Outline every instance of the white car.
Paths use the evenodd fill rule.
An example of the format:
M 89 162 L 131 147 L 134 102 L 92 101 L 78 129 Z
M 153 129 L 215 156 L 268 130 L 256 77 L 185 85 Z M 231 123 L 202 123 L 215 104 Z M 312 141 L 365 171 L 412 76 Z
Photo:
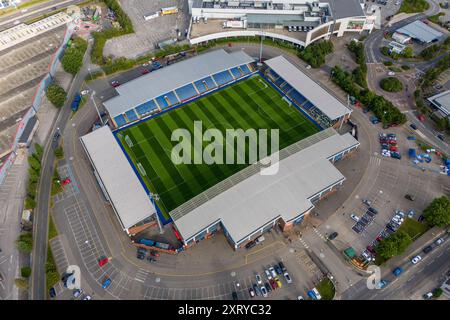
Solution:
M 404 218 L 405 214 L 405 213 L 399 210 L 397 210 L 396 209 L 395 214 L 400 216 L 400 217 Z
M 412 210 L 412 209 L 408 211 L 408 215 L 407 213 L 408 218 L 413 218 L 415 213 L 414 210 Z
M 444 242 L 444 238 L 440 238 L 436 240 L 435 243 L 436 245 L 440 245 Z
M 83 299 L 84 300 L 92 300 L 92 297 L 90 295 L 86 295 Z
M 417 264 L 420 260 L 422 260 L 421 256 L 419 255 L 415 256 L 411 261 L 413 264 Z
M 286 272 L 283 274 L 288 284 L 292 283 L 292 279 L 288 273 L 289 272 Z
M 80 296 L 83 292 L 84 291 L 80 288 L 81 289 L 77 289 L 73 291 L 73 297 L 76 298 L 80 297 Z
M 306 68 L 307 70 L 311 69 L 311 65 L 307 65 Z
M 261 278 L 259 274 L 256 274 L 255 277 L 258 285 L 259 283 L 259 285 L 262 284 L 262 282 Z
M 82 90 L 80 93 L 82 94 L 80 95 L 85 95 L 89 93 L 89 90 L 87 89 L 86 90 Z
M 304 296 L 299 295 L 297 298 L 297 300 L 306 300 L 302 297 Z
M 263 297 L 267 297 L 268 295 L 267 289 L 263 286 L 261 286 L 260 290 L 261 290 Z
M 353 221 L 357 222 L 361 219 L 359 217 L 354 214 L 351 214 L 350 216 L 352 220 L 355 220 Z
M 270 280 L 272 279 L 272 276 L 270 272 L 266 269 L 265 272 L 267 279 Z
M 371 261 L 372 260 L 372 256 L 371 255 L 368 251 L 364 251 L 362 254 L 362 255 L 367 261 Z
M 269 270 L 273 278 L 276 278 L 277 276 L 277 274 L 274 268 L 272 267 L 270 267 Z
M 391 71 L 389 71 L 388 74 L 390 76 L 394 76 L 395 74 L 395 72 Z

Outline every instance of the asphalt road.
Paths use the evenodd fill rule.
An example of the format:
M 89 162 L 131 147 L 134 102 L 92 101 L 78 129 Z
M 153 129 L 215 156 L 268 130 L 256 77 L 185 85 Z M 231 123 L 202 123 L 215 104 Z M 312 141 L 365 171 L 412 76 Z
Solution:
M 45 265 L 47 255 L 48 223 L 48 216 L 50 209 L 50 197 L 55 158 L 53 150 L 57 146 L 53 139 L 54 135 L 58 130 L 62 137 L 66 125 L 72 112 L 70 106 L 76 92 L 78 92 L 88 72 L 86 67 L 83 67 L 75 77 L 69 90 L 67 96 L 67 101 L 59 113 L 56 121 L 45 147 L 42 161 L 41 178 L 39 183 L 37 205 L 34 215 L 34 245 L 32 265 L 32 274 L 31 297 L 35 300 L 42 300 L 46 298 Z M 86 65 L 90 57 L 91 44 L 90 42 L 83 61 L 83 65 Z
M 10 28 L 17 24 L 22 23 L 48 13 L 52 11 L 55 11 L 68 6 L 71 5 L 83 2 L 83 0 L 52 0 L 43 3 L 20 10 L 1 16 L 0 17 L 0 31 Z M 55 9 L 53 10 L 53 6 Z

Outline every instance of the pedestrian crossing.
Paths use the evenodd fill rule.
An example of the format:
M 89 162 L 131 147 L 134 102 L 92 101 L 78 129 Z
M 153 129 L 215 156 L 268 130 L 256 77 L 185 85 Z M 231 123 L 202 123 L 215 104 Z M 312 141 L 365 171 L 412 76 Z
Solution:
M 381 162 L 381 158 L 375 156 L 371 156 L 369 162 L 369 164 L 377 166 L 380 166 Z

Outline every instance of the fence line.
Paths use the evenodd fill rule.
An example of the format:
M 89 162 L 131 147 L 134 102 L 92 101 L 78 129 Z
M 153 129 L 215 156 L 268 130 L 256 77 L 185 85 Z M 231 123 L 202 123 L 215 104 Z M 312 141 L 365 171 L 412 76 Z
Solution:
M 52 81 L 57 69 L 58 62 L 64 52 L 67 43 L 73 33 L 76 25 L 70 22 L 67 27 L 63 41 L 60 47 L 54 53 L 48 67 L 48 73 L 40 82 L 36 90 L 32 101 L 31 106 L 27 112 L 22 118 L 18 126 L 12 145 L 12 151 L 0 168 L 0 184 L 2 184 L 6 177 L 10 168 L 12 167 L 17 154 L 18 142 L 28 122 L 39 110 L 46 89 Z

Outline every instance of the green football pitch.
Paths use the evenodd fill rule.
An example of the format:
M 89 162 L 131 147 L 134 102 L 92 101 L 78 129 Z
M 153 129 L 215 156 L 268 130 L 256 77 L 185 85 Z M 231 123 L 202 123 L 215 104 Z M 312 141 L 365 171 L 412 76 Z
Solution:
M 171 160 L 172 149 L 179 141 L 171 141 L 172 132 L 179 127 L 190 131 L 193 138 L 194 121 L 202 121 L 203 131 L 210 128 L 216 128 L 225 133 L 225 129 L 279 129 L 279 146 L 280 150 L 319 131 L 317 127 L 304 115 L 284 99 L 282 95 L 273 88 L 261 76 L 254 76 L 163 114 L 125 129 L 116 134 L 119 140 L 150 192 L 157 195 L 156 202 L 165 217 L 169 218 L 169 212 L 197 195 L 244 168 L 247 164 L 174 164 Z M 201 145 L 205 146 L 210 143 L 204 141 Z M 249 146 L 247 141 L 246 150 L 248 155 Z

